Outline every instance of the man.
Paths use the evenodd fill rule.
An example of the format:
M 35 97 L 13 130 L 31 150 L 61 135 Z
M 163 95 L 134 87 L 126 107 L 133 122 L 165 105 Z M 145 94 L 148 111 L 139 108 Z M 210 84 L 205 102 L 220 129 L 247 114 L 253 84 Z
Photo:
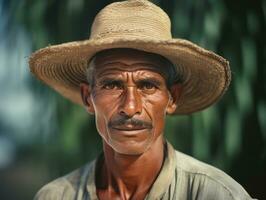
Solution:
M 164 139 L 163 133 L 166 114 L 188 114 L 204 109 L 217 101 L 228 87 L 230 80 L 230 71 L 228 63 L 225 59 L 190 42 L 171 38 L 169 17 L 159 8 L 146 0 L 130 0 L 111 4 L 103 9 L 96 17 L 92 26 L 90 39 L 86 41 L 68 43 L 49 47 L 40 50 L 33 54 L 30 60 L 30 67 L 33 74 L 67 98 L 76 103 L 83 105 L 87 112 L 95 115 L 97 129 L 103 140 L 103 153 L 95 160 L 81 168 L 44 186 L 37 194 L 35 199 L 131 199 L 135 200 L 144 199 L 181 199 L 251 199 L 244 189 L 230 177 L 221 171 L 174 150 L 172 146 Z

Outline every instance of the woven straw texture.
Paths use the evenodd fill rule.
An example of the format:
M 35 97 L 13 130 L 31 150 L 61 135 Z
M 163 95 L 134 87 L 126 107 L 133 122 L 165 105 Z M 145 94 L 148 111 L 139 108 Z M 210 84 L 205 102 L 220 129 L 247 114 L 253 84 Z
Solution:
M 170 19 L 164 11 L 150 2 L 145 0 L 130 0 L 126 1 L 113 3 L 107 6 L 98 13 L 92 25 L 90 39 L 83 41 L 79 41 L 50 46 L 39 50 L 32 54 L 29 61 L 31 72 L 38 78 L 53 88 L 62 95 L 76 103 L 82 105 L 79 86 L 81 82 L 87 82 L 85 73 L 88 62 L 97 52 L 107 49 L 118 48 L 131 48 L 158 54 L 162 55 L 173 63 L 177 67 L 177 71 L 182 74 L 183 84 L 182 94 L 175 114 L 189 114 L 203 109 L 215 103 L 224 93 L 230 84 L 231 74 L 229 64 L 225 59 L 186 40 L 172 38 Z

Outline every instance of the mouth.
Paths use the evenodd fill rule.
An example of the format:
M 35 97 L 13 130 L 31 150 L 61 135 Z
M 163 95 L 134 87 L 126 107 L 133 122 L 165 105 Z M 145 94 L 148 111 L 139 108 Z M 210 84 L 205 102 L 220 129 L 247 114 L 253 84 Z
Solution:
M 111 128 L 119 131 L 138 131 L 148 129 L 145 127 L 136 127 L 138 126 L 126 125 L 128 126 L 123 126 L 113 127 Z
M 112 127 L 112 128 L 114 131 L 115 135 L 119 136 L 120 135 L 126 137 L 141 137 L 147 134 L 148 130 L 148 128 L 146 127 L 132 126 L 126 125 L 128 126 L 124 126 Z
M 108 124 L 109 128 L 109 129 L 113 130 L 110 133 L 112 136 L 113 137 L 122 139 L 123 137 L 125 139 L 129 137 L 134 138 L 142 138 L 142 139 L 146 137 L 150 134 L 152 127 L 151 123 L 143 120 L 135 119 L 127 119 L 119 118 L 112 121 Z

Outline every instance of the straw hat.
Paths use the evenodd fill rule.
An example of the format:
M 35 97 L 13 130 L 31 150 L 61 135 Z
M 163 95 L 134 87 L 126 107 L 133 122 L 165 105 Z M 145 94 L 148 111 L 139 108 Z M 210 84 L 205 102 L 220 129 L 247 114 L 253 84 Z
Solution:
M 31 72 L 38 78 L 50 86 L 62 95 L 67 98 L 78 104 L 82 104 L 79 86 L 80 82 L 86 82 L 86 77 L 85 73 L 88 62 L 97 52 L 107 49 L 118 48 L 131 48 L 162 55 L 173 63 L 177 67 L 177 71 L 182 74 L 183 82 L 183 88 L 176 114 L 189 114 L 204 109 L 217 101 L 224 93 L 229 85 L 231 76 L 229 64 L 225 59 L 186 40 L 172 38 L 170 20 L 166 13 L 161 9 L 147 0 L 129 0 L 127 1 L 113 3 L 107 6 L 99 12 L 94 21 L 91 30 L 90 38 L 88 40 L 71 42 L 58 45 L 49 46 L 39 50 L 32 54 L 29 61 Z

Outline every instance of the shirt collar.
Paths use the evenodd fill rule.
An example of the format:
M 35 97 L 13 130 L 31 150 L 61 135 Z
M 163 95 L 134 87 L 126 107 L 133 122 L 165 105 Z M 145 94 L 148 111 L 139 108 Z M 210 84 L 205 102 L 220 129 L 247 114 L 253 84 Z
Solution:
M 168 189 L 170 185 L 175 172 L 176 164 L 176 160 L 175 151 L 171 144 L 168 142 L 166 142 L 165 149 L 165 157 L 164 161 L 163 166 L 150 191 L 147 195 L 145 199 L 160 199 L 160 197 L 162 197 Z

